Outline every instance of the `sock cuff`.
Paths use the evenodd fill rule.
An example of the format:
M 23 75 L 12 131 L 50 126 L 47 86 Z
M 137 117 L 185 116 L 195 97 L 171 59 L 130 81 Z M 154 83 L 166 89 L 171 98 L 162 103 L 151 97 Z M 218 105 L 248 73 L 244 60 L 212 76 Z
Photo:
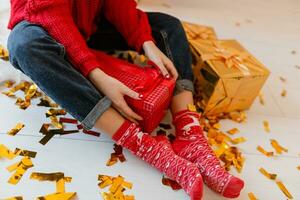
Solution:
M 197 117 L 200 118 L 201 114 L 193 111 L 187 110 L 189 109 L 186 109 L 179 111 L 173 114 L 172 119 L 173 117 L 172 123 L 175 125 L 179 119 L 180 119 L 184 116 L 188 115 L 192 115 Z
M 123 123 L 112 137 L 112 139 L 116 142 L 118 142 L 122 137 L 128 129 L 133 123 L 133 122 L 128 121 L 130 120 L 125 120 L 124 123 Z

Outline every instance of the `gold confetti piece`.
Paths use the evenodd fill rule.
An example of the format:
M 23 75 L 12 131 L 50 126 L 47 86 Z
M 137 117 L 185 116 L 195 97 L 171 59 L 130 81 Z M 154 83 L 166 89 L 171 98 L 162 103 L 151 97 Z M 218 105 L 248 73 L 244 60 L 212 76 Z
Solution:
M 19 182 L 24 174 L 29 168 L 33 167 L 33 164 L 30 158 L 30 157 L 25 156 L 21 161 L 11 165 L 7 167 L 7 169 L 10 173 L 11 172 L 15 171 L 13 175 L 9 178 L 8 183 L 15 185 Z
M 17 156 L 17 154 L 16 154 L 6 147 L 5 145 L 1 144 L 0 145 L 0 159 L 3 158 L 5 158 L 11 160 Z
M 286 82 L 286 78 L 285 78 L 281 76 L 279 78 L 282 82 Z
M 266 171 L 264 168 L 260 168 L 259 170 L 263 175 L 272 180 L 275 180 L 277 176 L 277 174 L 273 174 Z
M 71 177 L 66 177 L 65 178 L 64 173 L 60 172 L 52 173 L 45 173 L 33 172 L 30 177 L 30 179 L 34 179 L 40 181 L 49 181 L 56 182 L 56 193 L 50 194 L 45 196 L 39 197 L 36 199 L 45 200 L 56 200 L 58 199 L 63 200 L 67 200 L 71 199 L 76 196 L 76 192 L 70 192 L 66 193 L 65 190 L 65 182 L 71 183 L 72 179 Z
M 231 129 L 226 132 L 231 135 L 234 135 L 240 132 L 239 129 L 235 128 Z
M 264 149 L 262 148 L 264 147 L 258 146 L 257 145 L 257 150 L 268 157 L 270 157 L 274 156 L 274 152 L 268 152 Z
M 9 53 L 1 44 L 0 46 L 0 59 L 5 60 L 3 61 L 8 61 L 9 59 Z
M 213 128 L 218 129 L 220 129 L 221 128 L 221 124 L 219 123 L 215 123 L 213 126 Z
M 287 95 L 287 90 L 283 89 L 281 93 L 281 96 L 284 97 Z
M 122 176 L 114 177 L 103 175 L 98 175 L 98 180 L 101 181 L 98 185 L 101 189 L 105 188 L 109 186 L 110 186 L 108 192 L 103 192 L 101 193 L 104 200 L 126 199 L 130 200 L 134 200 L 134 196 L 130 195 L 123 195 L 127 187 L 127 189 L 131 189 L 132 187 L 132 183 L 126 182 Z
M 18 148 L 16 148 L 14 154 L 17 155 L 22 156 L 26 156 L 31 158 L 35 158 L 37 153 L 37 152 L 27 150 L 23 150 Z
M 250 200 L 258 200 L 252 192 L 248 193 L 248 196 Z
M 280 145 L 276 140 L 272 139 L 270 139 L 271 146 L 275 149 L 277 154 L 282 154 L 282 152 L 288 152 L 288 149 L 285 148 Z
M 64 126 L 60 123 L 59 123 L 58 119 L 55 115 L 51 115 L 53 116 L 50 116 L 51 124 L 55 127 L 59 129 L 62 129 L 63 127 Z
M 258 96 L 259 97 L 259 101 L 261 105 L 265 105 L 265 102 L 264 97 L 262 92 L 260 92 Z
M 297 169 L 300 170 L 300 166 L 298 166 Z
M 187 107 L 189 111 L 196 112 L 197 110 L 196 111 L 196 106 L 193 104 L 188 104 Z
M 18 123 L 16 126 L 9 131 L 6 133 L 11 136 L 15 136 L 25 125 L 21 123 Z
M 270 131 L 270 129 L 269 122 L 265 120 L 263 122 L 264 130 L 269 133 Z
M 292 50 L 291 53 L 292 54 L 294 55 L 298 52 L 296 50 Z
M 23 200 L 23 197 L 21 196 L 15 196 L 17 197 L 13 197 L 4 199 L 5 200 Z
M 233 139 L 232 138 L 231 143 L 236 145 L 237 144 L 243 143 L 247 141 L 246 138 L 242 137 L 237 138 Z
M 62 109 L 49 109 L 46 114 L 46 117 L 49 117 L 55 115 L 55 116 L 62 115 L 66 115 L 66 111 Z
M 293 199 L 293 197 L 284 185 L 281 181 L 276 181 L 277 186 L 278 186 L 283 193 L 284 193 L 287 198 L 292 199 Z
M 11 88 L 15 83 L 15 81 L 11 80 L 7 80 L 6 82 L 5 80 L 4 86 L 7 88 Z
M 106 166 L 111 166 L 118 162 L 118 160 L 121 162 L 125 162 L 126 160 L 126 159 L 123 153 L 123 149 L 122 146 L 115 144 L 114 145 L 114 153 L 111 153 L 111 156 L 109 160 L 107 161 Z
M 42 96 L 44 97 L 40 98 L 40 103 L 36 105 L 40 106 L 49 107 L 57 108 L 58 106 L 56 103 L 52 102 L 48 96 Z

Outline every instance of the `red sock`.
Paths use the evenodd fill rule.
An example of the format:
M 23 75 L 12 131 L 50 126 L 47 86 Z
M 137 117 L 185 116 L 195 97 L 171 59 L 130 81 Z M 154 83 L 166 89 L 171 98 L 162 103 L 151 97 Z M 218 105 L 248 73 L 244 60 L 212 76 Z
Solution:
M 173 115 L 173 123 L 176 129 L 176 139 L 173 144 L 173 150 L 180 156 L 192 162 L 196 163 L 200 171 L 204 181 L 210 188 L 228 198 L 234 198 L 238 197 L 245 183 L 240 179 L 230 174 L 222 167 L 220 162 L 209 145 L 203 133 L 202 127 L 200 126 L 199 119 L 200 115 L 198 113 L 187 110 L 183 110 Z
M 199 170 L 196 165 L 176 155 L 172 149 L 171 145 L 167 144 L 166 141 L 161 138 L 155 139 L 148 134 L 142 132 L 140 128 L 136 124 L 126 121 L 123 124 L 113 136 L 113 140 L 119 145 L 121 145 L 126 148 L 130 151 L 135 155 L 139 157 L 163 173 L 170 178 L 177 181 L 187 193 L 191 196 L 191 200 L 201 200 L 203 187 L 202 178 Z

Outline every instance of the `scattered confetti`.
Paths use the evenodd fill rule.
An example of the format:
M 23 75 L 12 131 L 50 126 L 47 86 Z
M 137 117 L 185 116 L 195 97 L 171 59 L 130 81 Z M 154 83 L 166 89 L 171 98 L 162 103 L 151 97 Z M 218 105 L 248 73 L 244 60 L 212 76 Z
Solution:
M 99 132 L 94 131 L 90 130 L 83 129 L 83 133 L 97 137 L 100 137 L 101 133 Z
M 17 197 L 13 197 L 4 199 L 5 200 L 23 200 L 23 197 L 21 196 L 15 196 Z
M 18 123 L 16 126 L 9 131 L 6 133 L 11 136 L 15 136 L 25 125 L 21 123 Z
M 247 141 L 246 138 L 242 137 L 238 137 L 240 138 L 231 139 L 231 143 L 236 145 L 237 144 L 243 143 Z
M 290 199 L 293 199 L 293 197 L 284 185 L 281 181 L 276 181 L 277 186 L 280 188 L 280 189 L 285 195 L 287 197 Z
M 53 108 L 49 109 L 46 113 L 46 117 L 55 116 L 62 115 L 66 115 L 67 114 L 65 110 L 63 109 L 51 109 Z
M 66 182 L 69 183 L 73 180 L 72 179 L 71 177 L 66 177 L 65 178 L 64 173 L 60 172 L 52 173 L 43 173 L 33 172 L 30 177 L 30 179 L 34 179 L 40 181 L 47 181 L 56 182 L 56 192 L 45 196 L 38 197 L 37 199 L 40 200 L 58 200 L 56 199 L 63 200 L 69 200 L 76 196 L 76 192 L 65 192 L 65 184 Z
M 7 50 L 1 45 L 0 46 L 0 59 L 7 61 L 9 60 L 9 54 Z
M 282 82 L 286 82 L 286 78 L 285 78 L 281 76 L 279 78 Z
M 15 83 L 15 81 L 11 80 L 7 80 L 6 82 L 5 80 L 4 86 L 7 88 L 11 88 Z
M 111 200 L 120 199 L 129 200 L 133 200 L 135 199 L 133 195 L 125 195 L 124 192 L 126 191 L 126 187 L 128 189 L 132 189 L 132 183 L 126 182 L 123 177 L 119 175 L 118 177 L 113 177 L 105 175 L 99 175 L 98 178 L 99 182 L 100 181 L 98 185 L 101 189 L 105 188 L 109 186 L 109 188 L 108 192 L 103 192 L 101 193 L 104 200 Z
M 259 146 L 257 146 L 257 150 L 268 157 L 270 157 L 274 156 L 274 152 L 270 152 L 266 151 L 263 147 Z
M 264 130 L 269 133 L 270 131 L 270 129 L 269 122 L 265 120 L 263 122 Z
M 111 153 L 111 156 L 109 160 L 107 161 L 106 166 L 111 166 L 118 162 L 118 160 L 121 162 L 125 162 L 126 160 L 126 159 L 123 153 L 123 147 L 119 145 L 115 144 L 114 145 L 114 153 Z
M 162 183 L 163 185 L 171 187 L 172 189 L 176 191 L 182 189 L 182 187 L 175 181 L 167 178 L 163 176 L 162 181 Z
M 248 196 L 250 200 L 258 200 L 252 192 L 248 193 Z
M 280 145 L 276 140 L 272 139 L 270 141 L 271 145 L 276 151 L 277 154 L 282 154 L 282 152 L 288 152 L 288 149 L 285 148 Z
M 235 128 L 231 129 L 226 132 L 231 135 L 234 135 L 240 132 L 239 129 Z
M 78 121 L 76 119 L 66 118 L 60 117 L 59 122 L 60 123 L 65 123 L 74 124 L 78 124 Z
M 281 96 L 284 97 L 287 95 L 287 90 L 283 89 L 281 93 Z
M 259 170 L 263 175 L 272 180 L 275 180 L 277 176 L 277 174 L 273 174 L 266 171 L 264 168 L 260 168 Z
M 14 172 L 14 174 L 9 178 L 8 183 L 15 185 L 20 181 L 24 174 L 29 168 L 33 167 L 33 164 L 30 158 L 31 157 L 25 156 L 22 160 L 18 162 L 7 167 L 7 170 L 10 172 Z
M 0 159 L 3 158 L 4 158 L 11 160 L 13 159 L 18 155 L 16 154 L 5 146 L 6 145 L 0 144 Z
M 40 103 L 37 104 L 37 106 L 50 107 L 57 108 L 58 106 L 57 104 L 51 101 L 49 97 L 45 96 L 44 95 L 41 99 L 40 97 Z
M 265 105 L 265 103 L 264 96 L 262 92 L 260 92 L 258 96 L 259 97 L 259 101 L 261 105 Z

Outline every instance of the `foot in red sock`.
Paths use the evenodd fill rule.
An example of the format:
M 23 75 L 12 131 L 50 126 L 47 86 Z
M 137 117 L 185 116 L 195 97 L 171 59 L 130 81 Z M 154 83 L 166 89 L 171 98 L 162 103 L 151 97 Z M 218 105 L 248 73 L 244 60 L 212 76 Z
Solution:
M 192 200 L 201 200 L 202 197 L 203 183 L 201 175 L 196 165 L 176 155 L 172 149 L 171 145 L 167 144 L 162 138 L 155 139 L 148 134 L 142 132 L 140 128 L 136 124 L 126 121 L 124 123 L 113 136 L 113 140 L 118 144 L 126 148 L 135 155 L 139 157 L 163 173 L 170 178 L 177 181 L 182 187 L 190 196 Z
M 173 115 L 173 123 L 176 129 L 176 138 L 172 145 L 175 152 L 180 156 L 196 164 L 200 170 L 203 180 L 208 187 L 228 198 L 235 198 L 239 196 L 241 191 L 244 186 L 244 182 L 240 179 L 230 174 L 222 167 L 220 162 L 209 145 L 203 133 L 202 128 L 199 123 L 199 119 L 200 115 L 198 113 L 187 110 L 183 110 Z

